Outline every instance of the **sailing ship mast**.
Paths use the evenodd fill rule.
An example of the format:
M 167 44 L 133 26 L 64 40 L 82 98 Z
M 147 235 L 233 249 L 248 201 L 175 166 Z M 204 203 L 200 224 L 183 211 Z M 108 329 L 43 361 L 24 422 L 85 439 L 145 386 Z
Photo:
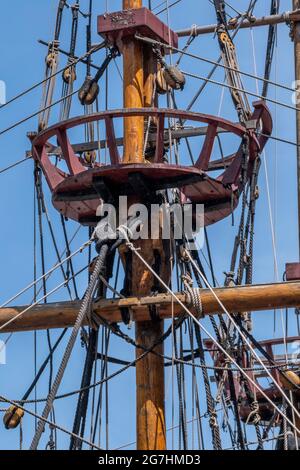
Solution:
M 156 350 L 161 356 L 150 354 L 136 364 L 136 422 L 137 448 L 143 450 L 166 450 L 165 403 L 163 349 L 162 341 Z M 129 37 L 123 44 L 124 82 L 124 108 L 142 108 L 152 105 L 154 82 L 154 75 L 156 71 L 156 66 L 151 46 L 144 45 L 133 37 Z M 144 163 L 144 135 L 145 121 L 144 117 L 135 116 L 130 118 L 125 118 L 124 125 L 124 154 L 123 161 L 129 164 L 136 163 Z M 153 278 L 143 263 L 137 259 L 132 259 L 132 266 L 131 289 L 132 295 L 141 296 L 150 294 L 153 283 Z M 162 337 L 164 329 L 162 320 L 141 322 L 136 320 L 136 343 L 149 348 Z M 154 255 L 155 251 L 166 266 L 164 277 L 170 276 L 170 266 L 167 261 L 168 257 L 161 240 L 154 241 L 150 240 L 140 240 L 139 247 L 146 256 L 146 260 L 150 265 L 154 265 Z M 123 0 L 123 10 L 142 8 L 142 0 Z M 142 349 L 136 349 L 137 358 L 142 353 Z
M 294 42 L 295 64 L 295 78 L 296 88 L 297 97 L 300 86 L 300 22 L 299 18 L 292 21 L 292 25 L 291 32 L 291 37 Z M 296 128 L 297 150 L 297 178 L 298 200 L 298 231 L 299 253 L 300 257 L 300 114 L 299 110 L 296 114 Z M 300 0 L 293 0 L 292 4 L 294 12 L 295 10 L 300 11 Z
M 160 170 L 163 165 L 164 121 L 167 111 L 158 109 L 156 77 L 163 60 L 155 51 L 155 46 L 165 40 L 165 51 L 176 50 L 176 34 L 143 7 L 143 0 L 122 0 L 123 11 L 108 15 L 103 15 L 98 19 L 99 33 L 114 41 L 123 57 L 124 110 L 94 115 L 43 130 L 33 141 L 33 152 L 36 160 L 41 164 L 54 198 L 55 207 L 69 216 L 67 203 L 75 199 L 66 177 L 49 165 L 46 150 L 48 139 L 56 135 L 59 141 L 60 149 L 69 168 L 71 182 L 77 186 L 76 176 L 81 173 L 85 189 L 89 185 L 90 193 L 84 195 L 91 201 L 94 193 L 88 172 L 77 158 L 67 136 L 67 129 L 83 122 L 90 122 L 94 119 L 104 119 L 106 127 L 106 139 L 112 163 L 105 173 L 114 183 L 117 176 L 123 178 L 122 182 L 129 180 L 132 188 L 137 188 L 136 192 L 128 192 L 129 204 L 144 202 L 141 193 L 148 188 L 145 182 L 149 177 L 149 169 L 152 164 L 163 189 L 170 187 L 165 175 L 161 176 Z M 134 245 L 143 255 L 143 261 L 133 254 L 128 244 L 123 244 L 118 248 L 125 272 L 127 287 L 126 298 L 117 300 L 99 299 L 93 305 L 94 315 L 111 323 L 121 322 L 124 318 L 124 310 L 131 312 L 130 320 L 135 322 L 136 356 L 137 360 L 147 349 L 154 351 L 136 362 L 136 441 L 138 450 L 166 450 L 164 363 L 164 319 L 179 318 L 185 305 L 197 319 L 199 311 L 186 292 L 171 293 L 165 292 L 153 292 L 153 286 L 157 284 L 155 276 L 146 265 L 152 267 L 164 284 L 169 286 L 173 268 L 174 248 L 172 240 L 167 244 L 160 236 L 157 240 L 138 240 Z M 226 312 L 230 313 L 256 311 L 287 307 L 296 307 L 300 305 L 300 267 L 296 264 L 288 268 L 288 282 L 274 284 L 234 286 L 213 289 L 200 289 L 202 315 L 214 315 Z M 68 327 L 74 325 L 80 306 L 80 301 L 40 305 L 32 308 L 29 315 L 25 313 L 19 318 L 15 318 L 24 308 L 0 308 L 0 326 L 7 332 Z M 212 147 L 220 125 L 222 129 L 236 133 L 242 140 L 245 130 L 254 147 L 257 121 L 263 120 L 267 132 L 266 139 L 260 142 L 262 149 L 271 132 L 271 124 L 265 104 L 259 104 L 251 117 L 246 115 L 245 129 L 219 118 L 214 120 L 190 115 L 189 117 L 206 121 L 204 149 L 200 154 L 196 173 L 198 177 L 196 184 L 204 183 L 199 178 L 208 168 Z M 260 19 L 242 21 L 242 28 L 279 24 L 288 19 L 295 23 L 294 33 L 295 49 L 296 79 L 300 81 L 300 0 L 293 0 L 294 11 L 288 15 L 274 15 Z M 124 121 L 123 140 L 123 159 L 119 160 L 112 121 L 114 117 L 122 117 Z M 145 131 L 150 122 L 155 131 L 155 155 L 146 160 L 145 153 Z M 236 162 L 229 161 L 228 166 L 232 165 L 231 172 L 225 172 L 230 185 L 236 184 L 239 179 L 241 148 L 235 154 Z M 155 39 L 139 37 L 135 24 L 135 12 L 139 19 L 147 17 L 146 26 L 155 32 Z M 297 116 L 299 209 L 300 205 L 300 114 L 298 110 Z M 74 220 L 82 221 L 82 187 L 77 187 L 79 212 L 70 214 Z M 226 211 L 219 207 L 215 210 L 221 219 L 230 213 L 228 194 L 224 192 Z M 193 29 L 194 35 L 215 32 L 216 25 Z M 102 168 L 95 168 L 98 190 L 103 183 L 100 179 Z M 178 31 L 179 38 L 190 35 L 191 29 Z M 293 376 L 287 374 L 288 387 L 293 385 Z M 188 181 L 183 187 L 183 193 L 189 185 Z M 92 216 L 89 212 L 84 219 Z M 188 194 L 194 194 L 192 188 Z M 234 26 L 228 25 L 229 31 Z M 155 176 L 150 181 L 154 184 Z

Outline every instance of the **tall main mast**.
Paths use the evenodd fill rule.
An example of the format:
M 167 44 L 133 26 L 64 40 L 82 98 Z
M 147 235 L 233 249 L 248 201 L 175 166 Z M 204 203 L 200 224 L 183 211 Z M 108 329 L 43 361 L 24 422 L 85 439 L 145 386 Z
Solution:
M 295 71 L 296 89 L 298 94 L 300 87 L 300 27 L 300 21 L 295 20 L 293 23 L 292 35 L 294 43 L 295 67 Z M 297 151 L 297 181 L 298 203 L 298 235 L 299 257 L 300 255 L 300 112 L 296 110 L 296 127 Z M 293 10 L 300 10 L 300 0 L 293 0 Z
M 164 393 L 164 367 L 162 357 L 150 353 L 144 358 L 136 363 L 136 406 L 137 448 L 143 450 L 162 450 L 166 448 Z M 124 76 L 124 108 L 140 108 L 151 105 L 151 98 L 153 94 L 153 84 L 154 62 L 151 49 L 130 36 L 123 44 Z M 124 119 L 124 144 L 123 163 L 144 163 L 144 116 L 134 116 Z M 133 257 L 132 262 L 132 275 L 131 290 L 133 295 L 141 296 L 150 294 L 153 283 L 153 277 L 142 262 Z M 136 344 L 149 348 L 160 339 L 163 333 L 163 320 L 136 322 Z M 163 257 L 162 240 L 155 240 L 156 247 L 152 240 L 140 240 L 138 244 L 150 265 L 154 264 L 154 249 Z M 123 0 L 123 10 L 142 8 L 142 0 Z M 163 355 L 163 342 L 154 349 L 159 353 Z M 137 357 L 143 353 L 144 349 L 137 349 L 136 353 Z

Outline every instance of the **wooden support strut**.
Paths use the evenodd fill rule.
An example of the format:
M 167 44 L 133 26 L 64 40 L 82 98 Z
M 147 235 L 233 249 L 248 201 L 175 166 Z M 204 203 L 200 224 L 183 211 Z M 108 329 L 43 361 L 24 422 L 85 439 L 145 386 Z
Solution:
M 262 311 L 283 308 L 294 308 L 300 306 L 300 281 L 280 283 L 217 288 L 213 291 L 229 313 L 251 311 Z M 14 317 L 24 310 L 26 306 L 0 308 L 0 323 L 1 333 L 6 333 L 72 327 L 76 319 L 81 304 L 80 300 L 36 305 L 13 321 Z M 124 299 L 104 299 L 96 302 L 93 306 L 93 311 L 108 322 L 113 323 L 122 322 L 121 309 L 125 307 L 132 309 L 133 321 L 149 321 L 149 306 L 156 305 L 158 309 L 158 314 L 161 319 L 172 319 L 172 311 L 176 317 L 185 312 L 175 299 L 173 303 L 171 294 L 159 294 L 155 296 L 135 296 Z M 207 288 L 200 291 L 204 315 L 224 313 L 222 308 L 211 291 Z M 196 311 L 187 304 L 185 293 L 175 293 L 176 297 L 196 315 Z M 2 329 L 7 322 L 11 322 L 6 326 Z

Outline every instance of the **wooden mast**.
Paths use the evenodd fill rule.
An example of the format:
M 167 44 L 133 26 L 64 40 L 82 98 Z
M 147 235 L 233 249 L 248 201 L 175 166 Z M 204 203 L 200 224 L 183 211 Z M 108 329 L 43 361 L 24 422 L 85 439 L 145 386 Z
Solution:
M 293 20 L 292 36 L 294 43 L 295 67 L 296 94 L 297 98 L 300 90 L 300 18 Z M 299 257 L 300 255 L 300 112 L 296 110 L 296 137 L 298 146 L 297 149 L 297 179 L 298 201 L 298 235 Z M 293 0 L 293 6 L 294 10 L 298 10 L 300 7 L 300 0 Z M 299 103 L 296 105 L 299 106 Z
M 137 450 L 162 450 L 166 448 L 164 398 L 164 369 L 163 360 L 151 353 L 136 364 L 136 410 Z M 124 44 L 123 49 L 124 71 L 124 108 L 140 108 L 146 105 L 151 105 L 151 97 L 153 93 L 153 86 L 154 60 L 144 63 L 144 56 L 145 46 L 130 37 Z M 144 117 L 131 117 L 124 120 L 124 151 L 123 162 L 128 164 L 144 162 Z M 131 291 L 133 295 L 149 295 L 153 284 L 153 277 L 140 261 L 133 257 L 132 264 Z M 136 322 L 136 342 L 148 348 L 158 341 L 163 332 L 163 320 Z M 156 248 L 152 240 L 140 240 L 137 244 L 149 264 L 154 265 L 154 249 L 163 256 L 162 244 L 160 240 L 156 241 Z M 142 8 L 142 0 L 123 0 L 123 10 Z M 157 347 L 157 352 L 163 353 L 163 343 Z M 137 358 L 145 351 L 136 350 Z M 162 258 L 161 262 L 166 263 Z M 135 198 L 134 202 L 139 202 Z
M 122 49 L 124 64 L 124 108 L 139 108 L 143 107 L 143 92 L 144 82 L 143 59 L 143 45 L 131 37 L 123 43 L 123 51 Z M 123 163 L 137 163 L 142 161 L 144 136 L 144 117 L 130 117 L 125 119 L 124 126 L 124 146 Z M 141 8 L 142 6 L 142 0 L 123 0 L 123 10 Z

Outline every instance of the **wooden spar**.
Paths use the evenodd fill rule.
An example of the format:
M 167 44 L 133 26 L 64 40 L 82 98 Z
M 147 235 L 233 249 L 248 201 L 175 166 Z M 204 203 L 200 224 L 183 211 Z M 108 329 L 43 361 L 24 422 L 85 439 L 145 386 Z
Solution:
M 166 450 L 166 438 L 164 400 L 164 367 L 163 358 L 150 354 L 136 364 L 136 441 L 138 450 Z M 154 79 L 154 60 L 149 57 L 149 47 L 130 37 L 123 42 L 124 84 L 124 108 L 141 108 L 145 105 L 151 107 Z M 124 118 L 124 146 L 123 163 L 142 163 L 144 159 L 144 134 L 145 124 L 143 115 Z M 123 262 L 128 263 L 128 259 L 132 258 L 131 279 L 131 293 L 138 296 L 150 294 L 153 283 L 153 277 L 141 262 L 129 252 L 125 253 L 120 250 Z M 149 348 L 161 338 L 163 333 L 163 324 L 162 320 L 154 321 L 149 321 L 149 315 L 145 321 L 137 321 L 135 327 L 136 342 Z M 139 247 L 145 255 L 147 262 L 153 265 L 154 261 L 154 248 L 152 240 L 138 240 Z M 142 8 L 142 0 L 123 0 L 123 10 Z M 162 254 L 162 241 L 157 239 L 157 252 Z M 163 343 L 155 348 L 159 354 L 163 354 Z M 145 351 L 137 349 L 136 356 L 138 357 Z M 136 198 L 132 198 L 130 203 L 140 202 Z M 161 259 L 161 264 L 166 266 L 166 260 Z M 147 57 L 147 66 L 144 55 Z
M 294 4 L 294 11 L 290 12 L 286 12 L 276 15 L 272 15 L 266 16 L 259 18 L 253 18 L 253 20 L 245 19 L 238 28 L 242 28 L 241 29 L 272 25 L 297 21 L 300 21 L 300 15 L 299 2 L 295 1 L 298 5 L 296 9 Z M 199 35 L 215 33 L 217 26 L 216 24 L 212 25 L 201 26 L 194 28 L 188 28 L 181 30 L 176 31 L 177 35 L 180 37 L 190 36 L 192 33 L 198 36 Z M 236 25 L 228 23 L 227 27 L 230 31 L 236 29 Z
M 298 99 L 300 88 L 300 18 L 294 19 L 294 25 L 292 29 L 292 35 L 294 43 L 295 67 L 296 94 L 297 99 Z M 298 235 L 299 257 L 300 255 L 300 112 L 296 111 L 296 137 L 298 146 L 297 149 L 297 179 L 298 201 Z M 300 0 L 293 0 L 293 9 L 300 8 Z
M 300 282 L 286 282 L 282 283 L 229 287 L 213 289 L 216 295 L 230 313 L 252 311 L 270 310 L 287 307 L 291 308 L 300 306 Z M 35 306 L 0 331 L 4 333 L 17 332 L 69 327 L 74 325 L 81 304 L 80 300 L 71 302 L 62 302 L 43 304 Z M 113 323 L 122 321 L 121 308 L 127 307 L 131 309 L 134 321 L 147 321 L 149 317 L 149 305 L 157 305 L 160 318 L 167 319 L 172 317 L 172 297 L 168 294 L 159 294 L 155 296 L 131 297 L 124 299 L 104 299 L 97 302 L 93 305 L 94 312 L 109 322 Z M 201 289 L 201 297 L 204 315 L 222 313 L 222 309 L 211 291 L 207 289 Z M 26 308 L 27 307 L 9 307 L 0 309 L 0 328 Z M 174 316 L 178 317 L 183 311 L 182 307 L 174 300 L 173 306 Z M 187 304 L 185 293 L 174 294 L 195 314 L 194 309 Z

